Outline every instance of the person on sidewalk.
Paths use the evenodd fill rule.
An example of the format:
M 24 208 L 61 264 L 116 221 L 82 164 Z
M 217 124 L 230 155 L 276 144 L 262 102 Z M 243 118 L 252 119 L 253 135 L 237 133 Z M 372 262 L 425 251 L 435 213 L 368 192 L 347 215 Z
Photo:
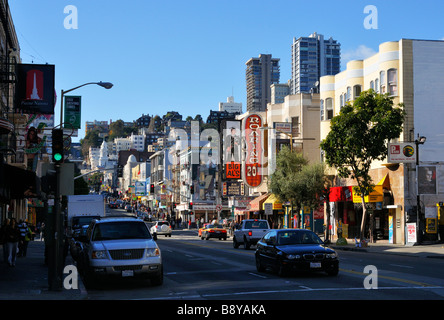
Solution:
M 7 243 L 9 256 L 8 257 L 8 262 L 9 266 L 15 266 L 16 259 L 17 255 L 18 244 L 20 239 L 20 232 L 17 226 L 17 225 L 15 218 L 11 219 L 10 225 L 6 228 L 6 241 Z
M 29 241 L 27 241 L 25 240 L 28 232 L 28 226 L 26 222 L 22 220 L 20 220 L 18 226 L 18 228 L 20 232 L 20 236 L 18 248 L 18 257 L 21 257 L 26 255 L 27 246 Z
M 2 244 L 3 250 L 3 258 L 5 263 L 7 262 L 9 254 L 7 245 L 6 236 L 6 229 L 9 225 L 10 223 L 10 219 L 6 219 L 4 223 L 2 225 L 0 229 L 0 244 Z
M 32 231 L 30 227 L 28 225 L 27 228 L 23 244 L 22 249 L 22 257 L 26 257 L 29 241 L 33 240 L 32 239 Z

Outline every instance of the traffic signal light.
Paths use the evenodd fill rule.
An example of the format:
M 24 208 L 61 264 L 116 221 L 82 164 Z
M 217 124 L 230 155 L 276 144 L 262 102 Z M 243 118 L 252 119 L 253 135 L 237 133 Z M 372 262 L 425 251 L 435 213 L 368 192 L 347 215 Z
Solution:
M 191 185 L 190 188 L 190 193 L 193 194 L 194 194 L 194 185 Z
M 190 211 L 191 210 L 193 209 L 193 202 L 190 202 L 188 207 Z
M 150 184 L 150 194 L 154 194 L 154 184 Z
M 57 164 L 63 163 L 64 157 L 64 150 L 63 133 L 63 129 L 53 129 L 52 132 L 52 161 Z

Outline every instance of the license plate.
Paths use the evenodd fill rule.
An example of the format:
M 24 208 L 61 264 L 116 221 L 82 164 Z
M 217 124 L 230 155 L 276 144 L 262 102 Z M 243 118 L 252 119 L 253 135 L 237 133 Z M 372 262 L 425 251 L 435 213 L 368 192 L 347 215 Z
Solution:
M 315 262 L 311 262 L 310 264 L 310 268 L 321 268 L 321 263 Z
M 132 270 L 123 270 L 122 273 L 122 277 L 130 277 L 134 276 L 134 271 Z

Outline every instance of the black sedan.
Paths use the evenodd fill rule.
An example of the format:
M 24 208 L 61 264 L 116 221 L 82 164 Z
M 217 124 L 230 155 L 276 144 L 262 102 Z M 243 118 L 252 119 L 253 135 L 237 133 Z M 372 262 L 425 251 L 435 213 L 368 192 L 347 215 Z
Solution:
M 262 272 L 269 268 L 277 271 L 278 275 L 283 276 L 292 271 L 325 271 L 328 275 L 336 276 L 339 271 L 339 261 L 337 253 L 332 249 L 324 246 L 323 241 L 313 232 L 309 230 L 299 229 L 282 229 L 278 230 L 272 230 L 262 237 L 258 243 L 255 255 L 257 271 Z

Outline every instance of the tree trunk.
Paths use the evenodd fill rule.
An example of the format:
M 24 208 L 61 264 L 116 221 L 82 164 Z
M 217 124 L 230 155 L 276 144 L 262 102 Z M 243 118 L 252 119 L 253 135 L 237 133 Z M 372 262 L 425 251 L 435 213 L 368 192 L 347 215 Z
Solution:
M 365 204 L 365 199 L 363 194 L 361 195 L 362 207 L 363 211 L 361 224 L 360 237 L 361 242 L 365 237 L 365 229 L 367 214 L 367 212 Z

